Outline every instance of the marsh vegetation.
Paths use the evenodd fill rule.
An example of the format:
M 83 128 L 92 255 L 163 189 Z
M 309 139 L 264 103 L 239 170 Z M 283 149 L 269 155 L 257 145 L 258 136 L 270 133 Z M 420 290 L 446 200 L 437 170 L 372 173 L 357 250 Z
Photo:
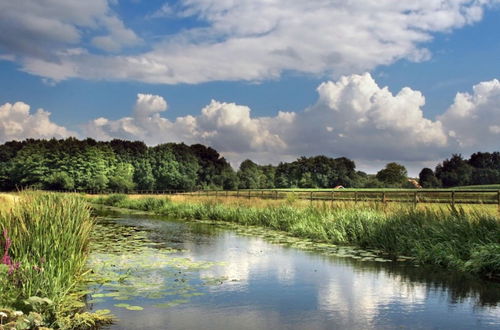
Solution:
M 3 257 L 0 263 L 0 310 L 3 314 L 1 326 L 6 329 L 24 329 L 42 327 L 71 328 L 84 328 L 109 322 L 110 318 L 103 313 L 86 313 L 84 300 L 89 272 L 86 265 L 89 252 L 89 244 L 94 223 L 88 203 L 82 197 L 49 193 L 25 192 L 15 196 L 1 195 L 2 203 L 0 209 L 0 228 L 2 235 L 0 242 Z

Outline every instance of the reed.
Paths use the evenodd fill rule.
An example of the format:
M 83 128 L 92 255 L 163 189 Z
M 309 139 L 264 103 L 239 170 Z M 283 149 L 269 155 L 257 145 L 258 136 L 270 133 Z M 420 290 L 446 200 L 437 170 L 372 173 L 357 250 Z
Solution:
M 89 205 L 82 197 L 50 193 L 24 192 L 18 198 L 10 207 L 0 209 L 0 229 L 4 234 L 0 241 L 0 245 L 15 267 L 10 267 L 9 271 L 0 275 L 3 286 L 0 298 L 0 307 L 12 308 L 29 312 L 26 302 L 32 297 L 43 297 L 48 305 L 40 313 L 45 313 L 44 318 L 47 325 L 55 326 L 63 319 L 67 323 L 71 313 L 75 313 L 83 303 L 77 301 L 83 297 L 77 291 L 82 289 L 83 280 L 87 271 L 86 262 L 89 251 L 89 244 L 94 224 Z M 7 240 L 11 242 L 5 252 Z

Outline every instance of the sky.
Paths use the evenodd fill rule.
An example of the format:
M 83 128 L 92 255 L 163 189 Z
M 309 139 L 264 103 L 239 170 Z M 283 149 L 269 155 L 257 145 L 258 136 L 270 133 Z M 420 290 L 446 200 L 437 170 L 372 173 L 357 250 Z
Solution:
M 214 147 L 235 166 L 248 157 L 261 165 L 293 160 L 300 156 L 326 155 L 332 157 L 348 157 L 356 161 L 358 169 L 374 173 L 392 160 L 404 165 L 416 176 L 422 167 L 433 167 L 455 152 L 467 156 L 476 151 L 499 151 L 500 142 L 500 0 L 308 0 L 37 0 L 0 0 L 0 143 L 28 138 L 64 138 L 70 136 L 108 140 L 115 138 L 143 141 L 149 145 L 171 142 L 200 143 Z

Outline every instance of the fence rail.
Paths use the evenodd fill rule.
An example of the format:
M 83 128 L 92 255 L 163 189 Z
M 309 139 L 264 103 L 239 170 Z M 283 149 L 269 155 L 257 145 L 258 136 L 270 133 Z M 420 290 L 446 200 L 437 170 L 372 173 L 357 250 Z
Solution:
M 500 190 L 450 190 L 440 189 L 394 190 L 321 190 L 316 191 L 308 190 L 292 190 L 268 189 L 258 190 L 246 189 L 244 190 L 199 190 L 195 191 L 177 190 L 137 190 L 125 192 L 88 190 L 82 191 L 59 191 L 62 192 L 78 192 L 92 194 L 114 193 L 168 195 L 185 195 L 215 197 L 259 198 L 266 199 L 285 199 L 289 198 L 313 201 L 333 201 L 368 202 L 380 202 L 387 203 L 391 202 L 408 203 L 432 203 L 461 204 L 497 204 L 500 211 Z

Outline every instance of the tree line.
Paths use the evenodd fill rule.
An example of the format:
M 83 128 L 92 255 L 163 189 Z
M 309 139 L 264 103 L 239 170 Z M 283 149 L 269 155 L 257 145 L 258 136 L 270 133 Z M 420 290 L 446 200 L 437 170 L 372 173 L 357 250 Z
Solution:
M 356 170 L 355 162 L 345 157 L 333 158 L 324 156 L 302 157 L 292 162 L 282 162 L 277 165 L 259 165 L 250 160 L 243 161 L 236 172 L 227 160 L 214 149 L 200 144 L 168 143 L 150 147 L 139 141 L 113 140 L 108 142 L 96 141 L 92 139 L 79 140 L 75 138 L 64 139 L 11 141 L 0 145 L 0 190 L 13 190 L 29 187 L 37 189 L 60 190 L 130 191 L 135 190 L 260 189 L 285 188 L 331 188 L 337 186 L 360 188 L 402 187 L 409 188 L 415 187 L 407 181 L 406 167 L 396 163 L 389 163 L 374 176 Z M 496 153 L 476 153 L 467 161 L 456 155 L 437 166 L 435 171 L 428 169 L 422 170 L 420 180 L 424 187 L 447 187 L 455 185 L 500 183 L 500 156 Z
M 429 168 L 423 168 L 419 175 L 419 182 L 425 188 L 449 187 L 475 185 L 500 184 L 500 152 L 477 152 L 471 155 L 469 159 L 465 159 L 459 154 L 455 154 L 450 158 L 437 165 L 434 171 Z

